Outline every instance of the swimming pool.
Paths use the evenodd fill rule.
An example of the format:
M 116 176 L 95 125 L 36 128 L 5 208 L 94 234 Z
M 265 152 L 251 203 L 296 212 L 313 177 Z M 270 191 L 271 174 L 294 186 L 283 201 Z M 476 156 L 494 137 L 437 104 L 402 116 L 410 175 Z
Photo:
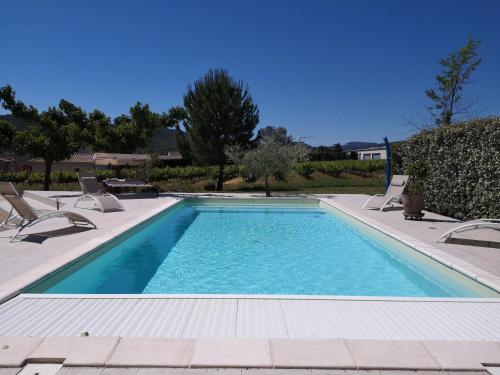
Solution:
M 179 203 L 158 216 L 30 288 L 28 293 L 117 294 L 251 294 L 434 297 L 470 297 L 499 296 L 496 292 L 442 265 L 418 252 L 317 200 L 289 201 L 285 200 L 257 201 L 221 199 L 189 199 Z

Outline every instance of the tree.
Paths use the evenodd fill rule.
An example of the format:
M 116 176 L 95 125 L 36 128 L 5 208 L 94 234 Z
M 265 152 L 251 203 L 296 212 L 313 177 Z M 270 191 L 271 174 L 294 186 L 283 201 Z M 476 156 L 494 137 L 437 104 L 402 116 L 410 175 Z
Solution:
M 22 118 L 33 124 L 25 130 L 19 131 L 14 138 L 14 147 L 17 152 L 24 154 L 30 154 L 34 157 L 40 157 L 44 159 L 45 167 L 44 190 L 49 190 L 51 168 L 53 162 L 63 160 L 69 157 L 81 147 L 80 127 L 84 129 L 87 118 L 86 113 L 80 108 L 65 100 L 61 100 L 58 107 L 49 107 L 46 111 L 39 113 L 35 107 L 26 105 L 15 98 L 15 93 L 10 86 L 6 86 L 0 89 L 0 98 L 3 108 L 9 110 L 13 116 Z
M 269 182 L 270 178 L 277 175 L 285 177 L 289 174 L 295 162 L 300 161 L 306 157 L 308 151 L 304 145 L 300 143 L 294 144 L 295 143 L 284 144 L 280 138 L 274 134 L 263 135 L 255 148 L 246 151 L 239 146 L 231 146 L 226 148 L 226 154 L 228 158 L 237 164 L 243 165 L 246 174 L 252 177 L 257 178 L 261 177 L 264 178 L 266 197 L 271 197 Z
M 90 145 L 96 150 L 101 150 L 109 152 L 129 153 L 133 153 L 142 148 L 147 148 L 155 135 L 159 130 L 165 127 L 173 127 L 179 120 L 177 119 L 179 110 L 176 106 L 167 113 L 158 114 L 151 111 L 148 105 L 138 102 L 130 108 L 129 114 L 120 115 L 112 120 L 101 111 L 95 110 L 88 115 L 88 123 L 86 128 L 82 135 L 86 143 Z
M 273 136 L 277 138 L 278 140 L 284 144 L 289 144 L 293 143 L 293 136 L 287 134 L 287 129 L 283 127 L 279 127 L 267 126 L 265 128 L 259 129 L 255 140 L 256 140 L 257 144 L 263 137 L 268 136 Z
M 10 123 L 6 122 L 8 121 L 0 120 L 0 152 L 6 150 L 10 150 L 12 149 L 12 145 L 16 132 L 16 130 Z
M 340 143 L 338 143 L 333 146 L 318 146 L 312 149 L 310 156 L 311 160 L 316 161 L 344 160 L 348 157 L 341 147 Z
M 457 51 L 453 52 L 446 58 L 439 61 L 444 68 L 442 72 L 436 76 L 437 84 L 437 88 L 426 90 L 425 95 L 434 102 L 433 107 L 428 107 L 437 125 L 451 125 L 453 116 L 459 114 L 463 114 L 468 112 L 472 104 L 470 103 L 464 103 L 461 94 L 464 87 L 469 81 L 471 75 L 482 61 L 477 56 L 477 49 L 480 43 L 469 37 L 467 44 Z
M 193 84 L 189 86 L 184 96 L 184 106 L 186 113 L 186 118 L 183 124 L 186 131 L 184 147 L 189 144 L 189 153 L 194 163 L 200 165 L 215 165 L 219 167 L 216 189 L 218 191 L 222 190 L 223 182 L 223 173 L 227 160 L 225 152 L 225 148 L 232 145 L 239 145 L 244 148 L 249 145 L 255 128 L 259 121 L 259 111 L 243 81 L 235 81 L 224 69 L 211 70 Z

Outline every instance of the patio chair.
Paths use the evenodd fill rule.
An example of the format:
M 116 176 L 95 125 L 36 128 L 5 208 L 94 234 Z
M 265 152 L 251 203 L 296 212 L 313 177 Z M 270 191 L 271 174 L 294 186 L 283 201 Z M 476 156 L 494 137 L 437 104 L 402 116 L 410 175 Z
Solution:
M 19 193 L 11 182 L 6 182 L 0 181 L 0 194 L 12 207 L 7 217 L 0 225 L 9 228 L 19 228 L 15 235 L 11 237 L 10 242 L 13 242 L 25 228 L 30 227 L 45 220 L 53 218 L 67 218 L 69 222 L 76 226 L 90 225 L 95 229 L 97 228 L 95 224 L 85 217 L 77 213 L 64 211 L 42 210 L 34 209 Z M 17 213 L 17 215 L 13 215 L 14 209 Z
M 488 228 L 500 231 L 500 219 L 478 219 L 480 220 L 475 220 L 463 223 L 462 225 L 458 226 L 453 229 L 446 232 L 436 239 L 436 242 L 438 242 L 442 239 L 446 239 L 450 238 L 453 233 L 458 233 L 470 230 L 480 229 L 484 229 Z
M 378 194 L 371 197 L 366 201 L 362 207 L 362 209 L 377 209 L 383 211 L 385 207 L 393 202 L 399 201 L 406 187 L 409 176 L 405 175 L 394 175 L 388 188 L 385 194 Z
M 78 177 L 82 190 L 82 194 L 77 200 L 74 205 L 76 208 L 79 202 L 84 201 L 93 200 L 96 206 L 101 212 L 105 213 L 107 212 L 124 211 L 124 208 L 119 200 L 114 195 L 104 192 L 101 188 L 99 184 L 95 175 L 91 174 L 79 173 Z

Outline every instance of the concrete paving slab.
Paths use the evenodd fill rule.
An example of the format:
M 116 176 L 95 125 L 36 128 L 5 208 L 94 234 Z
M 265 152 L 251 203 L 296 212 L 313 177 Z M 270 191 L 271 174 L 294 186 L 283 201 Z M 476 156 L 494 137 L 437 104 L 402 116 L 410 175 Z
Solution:
M 136 374 L 134 375 L 171 375 L 173 370 L 172 368 L 138 368 Z
M 46 363 L 30 363 L 25 365 L 19 373 L 19 375 L 55 375 L 62 368 L 62 364 Z
M 23 365 L 26 358 L 30 356 L 41 343 L 42 343 L 43 339 L 30 337 L 0 337 L 0 367 L 19 367 Z
M 242 373 L 242 369 L 234 368 L 226 368 L 222 369 L 218 368 L 209 368 L 207 371 L 208 375 L 241 375 Z
M 170 374 L 173 375 L 207 375 L 209 371 L 205 368 L 206 369 L 199 368 L 201 369 L 183 368 L 176 368 L 172 369 Z
M 114 337 L 49 337 L 28 357 L 33 360 L 62 359 L 65 366 L 104 366 L 104 365 L 117 344 L 119 339 Z
M 422 343 L 413 341 L 396 341 L 374 340 L 346 340 L 346 343 L 353 358 L 359 369 L 409 369 L 432 370 L 439 370 L 440 366 L 426 349 Z
M 55 375 L 99 375 L 102 373 L 103 369 L 104 368 L 94 367 L 64 367 Z
M 136 375 L 136 374 L 138 370 L 137 368 L 104 368 L 100 375 Z
M 346 375 L 346 370 L 336 369 L 311 369 L 310 371 L 311 375 Z M 380 375 L 378 374 L 372 374 L 375 375 Z
M 292 340 L 282 339 L 275 339 L 270 340 L 272 361 L 274 367 L 291 368 L 307 368 L 312 367 L 319 368 L 323 367 L 328 368 L 355 368 L 355 364 L 343 340 L 318 340 L 310 339 L 302 340 L 296 339 Z
M 193 352 L 194 344 L 194 339 L 171 339 L 149 338 L 122 338 L 107 363 L 107 366 L 120 367 L 127 367 L 132 366 L 139 367 L 143 366 L 188 367 Z
M 269 341 L 261 339 L 228 339 L 220 338 L 218 339 L 197 339 L 195 345 L 191 365 L 193 367 L 271 367 L 272 363 L 270 354 Z
M 500 367 L 493 366 L 487 366 L 485 367 L 489 374 L 494 375 L 500 375 Z
M 240 371 L 242 371 L 242 375 L 277 375 L 277 369 L 265 368 L 245 368 Z
M 483 364 L 498 364 L 500 367 L 500 343 L 490 342 L 473 342 L 435 341 L 424 342 L 424 345 L 444 370 L 484 370 Z
M 0 368 L 0 375 L 15 375 L 19 373 L 20 370 L 21 372 L 21 368 Z

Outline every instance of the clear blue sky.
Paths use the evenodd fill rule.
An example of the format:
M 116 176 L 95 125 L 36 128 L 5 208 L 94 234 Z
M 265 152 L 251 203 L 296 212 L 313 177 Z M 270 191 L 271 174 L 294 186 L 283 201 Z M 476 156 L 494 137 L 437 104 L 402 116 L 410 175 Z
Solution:
M 434 75 L 440 71 L 438 60 L 465 43 L 469 34 L 482 41 L 480 52 L 483 61 L 466 93 L 479 99 L 476 109 L 479 115 L 500 114 L 500 0 L 336 1 L 332 0 L 276 1 L 269 0 L 233 1 L 61 1 L 0 1 L 0 17 L 2 24 L 0 34 L 0 85 L 11 84 L 21 99 L 40 108 L 55 104 L 63 97 L 88 110 L 98 108 L 113 116 L 123 113 L 136 101 L 146 102 L 156 111 L 166 111 L 170 106 L 182 104 L 182 97 L 188 83 L 198 78 L 210 68 L 222 67 L 247 83 L 261 113 L 261 125 L 286 126 L 295 137 L 312 136 L 306 142 L 318 145 L 357 140 L 378 142 L 386 135 L 393 140 L 404 138 L 413 131 L 404 124 L 402 117 L 416 119 L 425 114 L 428 103 L 423 91 L 434 84 Z

